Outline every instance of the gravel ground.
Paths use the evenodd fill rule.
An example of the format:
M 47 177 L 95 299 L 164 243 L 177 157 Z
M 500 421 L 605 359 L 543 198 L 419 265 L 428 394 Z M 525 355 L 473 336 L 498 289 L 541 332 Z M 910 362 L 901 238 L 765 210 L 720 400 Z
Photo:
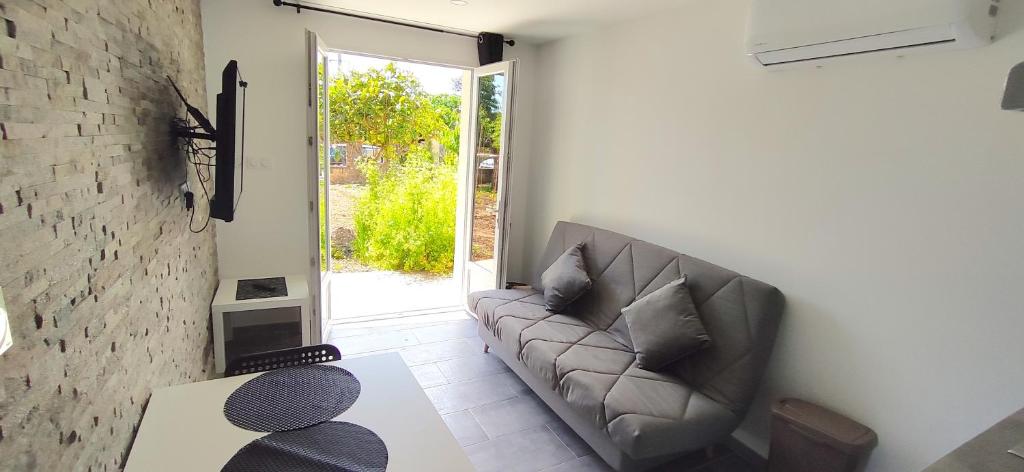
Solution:
M 332 185 L 330 191 L 331 200 L 330 205 L 331 241 L 332 249 L 342 247 L 342 252 L 348 257 L 351 253 L 350 245 L 355 236 L 354 214 L 356 200 L 366 192 L 366 186 L 357 184 L 345 184 L 341 185 Z M 338 260 L 334 260 L 332 266 L 334 272 L 365 272 L 377 270 L 371 267 L 366 266 L 349 257 Z
M 497 204 L 496 193 L 480 191 L 476 193 L 473 223 L 473 242 L 472 257 L 473 261 L 492 259 L 494 251 Z

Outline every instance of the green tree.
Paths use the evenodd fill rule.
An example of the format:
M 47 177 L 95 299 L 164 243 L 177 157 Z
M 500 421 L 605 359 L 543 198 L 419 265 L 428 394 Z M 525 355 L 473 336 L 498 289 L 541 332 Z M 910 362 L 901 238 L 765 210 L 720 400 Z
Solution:
M 371 159 L 357 159 L 357 164 L 367 178 L 367 190 L 354 206 L 355 238 L 352 242 L 353 255 L 363 263 L 383 269 L 451 273 L 454 257 L 454 239 L 456 192 L 455 168 L 459 147 L 460 96 L 451 94 L 437 95 L 426 94 L 416 77 L 390 64 L 383 68 L 349 72 L 335 79 L 329 88 L 332 142 L 374 146 L 378 149 Z M 435 152 L 435 142 L 441 146 L 441 152 Z
M 478 110 L 479 132 L 479 149 L 496 154 L 500 147 L 500 140 L 503 117 L 502 112 L 502 102 L 504 90 L 504 76 L 492 75 L 481 77 L 479 81 L 479 106 Z
M 441 126 L 437 126 L 439 131 L 437 138 L 444 148 L 446 161 L 455 162 L 459 153 L 460 139 L 461 99 L 458 95 L 452 94 L 433 95 L 430 100 Z
M 368 144 L 379 148 L 375 157 L 386 160 L 401 159 L 417 144 L 429 144 L 431 140 L 445 141 L 445 133 L 457 132 L 457 114 L 454 124 L 447 117 L 451 104 L 444 100 L 440 100 L 426 93 L 414 75 L 398 68 L 392 63 L 381 69 L 370 69 L 364 72 L 356 71 L 349 72 L 335 79 L 329 89 L 331 118 L 331 142 L 340 143 Z

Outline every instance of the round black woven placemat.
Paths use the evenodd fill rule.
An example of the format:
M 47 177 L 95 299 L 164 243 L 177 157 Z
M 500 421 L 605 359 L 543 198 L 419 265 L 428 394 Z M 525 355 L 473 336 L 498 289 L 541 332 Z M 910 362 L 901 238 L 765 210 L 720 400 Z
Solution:
M 272 433 L 248 444 L 235 454 L 223 468 L 221 472 L 385 472 L 388 461 L 388 451 L 383 441 L 373 432 L 361 426 L 349 423 L 331 421 L 300 430 Z
M 224 405 L 224 415 L 233 425 L 252 431 L 266 432 L 287 431 L 311 426 L 335 418 L 354 404 L 360 393 L 360 383 L 349 371 L 338 367 L 321 365 L 309 365 L 279 369 L 267 372 L 247 381 L 230 395 Z

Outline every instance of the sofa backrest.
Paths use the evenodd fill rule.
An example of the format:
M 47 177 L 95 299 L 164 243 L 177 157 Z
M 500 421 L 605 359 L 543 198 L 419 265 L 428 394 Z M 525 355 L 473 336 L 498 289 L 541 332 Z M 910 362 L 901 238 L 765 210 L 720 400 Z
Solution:
M 707 262 L 621 234 L 585 225 L 561 221 L 556 224 L 541 260 L 533 285 L 540 288 L 540 274 L 570 246 L 584 242 L 584 256 L 594 287 L 569 307 L 569 313 L 600 329 L 629 334 L 620 310 L 638 299 L 687 274 L 687 285 L 712 340 L 708 347 L 666 369 L 697 390 L 737 412 L 745 411 L 756 392 L 773 346 L 784 302 L 781 292 L 774 287 Z

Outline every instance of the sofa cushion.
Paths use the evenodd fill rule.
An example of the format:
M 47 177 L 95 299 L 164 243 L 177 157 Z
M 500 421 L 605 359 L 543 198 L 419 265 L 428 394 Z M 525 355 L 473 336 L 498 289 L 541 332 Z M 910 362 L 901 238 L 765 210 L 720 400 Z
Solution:
M 583 371 L 614 375 L 619 375 L 627 369 L 635 360 L 635 354 L 626 347 L 616 342 L 604 332 L 594 331 L 567 350 L 556 359 L 555 369 L 559 380 L 563 379 L 575 371 Z
M 598 430 L 606 430 L 607 421 L 604 401 L 607 393 L 619 378 L 620 374 L 611 374 L 595 372 L 584 370 L 575 370 L 562 378 L 558 392 L 576 414 L 587 420 Z
M 636 353 L 638 366 L 643 369 L 656 371 L 706 346 L 711 341 L 701 321 L 685 283 L 685 277 L 670 283 L 621 310 L 629 328 L 629 341 Z
M 467 301 L 467 306 L 477 317 L 485 329 L 500 340 L 507 348 L 509 352 L 519 353 L 521 349 L 519 334 L 526 328 L 539 321 L 552 316 L 545 308 L 542 295 L 537 291 L 529 288 L 522 287 L 514 289 L 478 291 L 470 294 Z
M 632 457 L 637 458 L 655 457 L 678 452 L 681 444 L 702 444 L 709 438 L 726 436 L 738 425 L 740 418 L 724 406 L 695 390 L 674 376 L 643 370 L 634 365 L 629 368 L 609 390 L 605 402 L 606 428 L 613 441 Z
M 549 314 L 544 311 L 543 299 L 539 297 L 539 292 L 524 287 L 514 289 L 477 291 L 469 294 L 467 302 L 467 306 L 488 329 L 493 331 L 499 319 L 512 313 L 517 317 L 535 319 L 546 317 Z
M 587 272 L 587 268 L 583 258 L 584 243 L 579 243 L 569 248 L 546 269 L 541 276 L 541 287 L 543 291 L 546 309 L 554 313 L 562 313 L 570 304 L 581 296 L 592 287 L 592 282 Z
M 707 397 L 673 376 L 644 370 L 637 367 L 632 355 L 625 351 L 589 348 L 576 345 L 559 358 L 559 374 L 561 378 L 558 391 L 574 411 L 591 422 L 594 427 L 607 431 L 612 441 L 634 459 L 650 458 L 680 452 L 692 444 L 704 444 L 709 437 L 720 437 L 726 435 L 738 425 L 740 418 L 725 407 Z M 581 368 L 568 368 L 573 362 Z M 618 374 L 611 371 L 621 367 Z
M 547 380 L 553 390 L 557 385 L 557 379 L 555 365 L 555 360 L 578 342 L 593 332 L 592 328 L 577 320 L 564 316 L 554 316 L 533 324 L 523 330 L 519 337 L 522 347 L 520 358 L 538 377 Z

